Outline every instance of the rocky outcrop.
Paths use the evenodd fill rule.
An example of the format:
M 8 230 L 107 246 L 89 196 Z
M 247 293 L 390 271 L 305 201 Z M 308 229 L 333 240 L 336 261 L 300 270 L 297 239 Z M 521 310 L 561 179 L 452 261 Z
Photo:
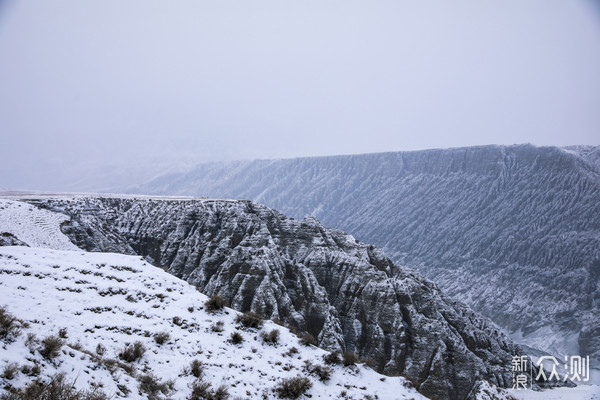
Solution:
M 164 176 L 135 189 L 140 193 L 252 199 L 297 218 L 312 215 L 327 225 L 350 232 L 362 241 L 381 246 L 394 261 L 418 270 L 437 283 L 443 290 L 522 338 L 529 345 L 560 354 L 590 354 L 600 367 L 600 347 L 591 345 L 591 333 L 600 323 L 597 312 L 600 296 L 600 147 L 581 146 L 564 148 L 519 145 L 471 147 L 467 148 L 280 160 L 236 162 L 200 165 L 187 173 Z
M 203 293 L 225 296 L 233 307 L 241 311 L 253 311 L 284 322 L 316 337 L 321 346 L 333 350 L 352 351 L 371 361 L 377 370 L 389 374 L 401 374 L 411 380 L 421 393 L 434 399 L 465 399 L 479 380 L 487 380 L 503 388 L 512 384 L 511 357 L 522 351 L 492 324 L 462 304 L 445 296 L 434 283 L 405 268 L 397 266 L 378 248 L 360 243 L 346 233 L 325 227 L 313 218 L 294 220 L 264 206 L 247 201 L 205 200 L 172 201 L 107 198 L 79 198 L 32 201 L 36 205 L 70 215 L 71 221 L 63 223 L 63 231 L 81 248 L 94 251 L 114 251 L 145 256 L 152 263 L 193 284 Z
M 6 232 L 2 232 L 1 234 L 0 232 L 0 246 L 28 246 L 27 244 L 19 239 L 14 235 L 10 233 Z

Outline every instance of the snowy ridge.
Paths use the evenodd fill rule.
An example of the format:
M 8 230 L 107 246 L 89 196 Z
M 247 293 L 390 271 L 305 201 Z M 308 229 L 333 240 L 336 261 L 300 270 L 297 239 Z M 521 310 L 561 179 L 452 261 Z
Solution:
M 213 314 L 204 309 L 207 298 L 192 286 L 145 262 L 138 257 L 104 253 L 73 252 L 21 247 L 0 247 L 0 306 L 5 306 L 10 313 L 30 324 L 13 343 L 1 342 L 0 372 L 11 363 L 41 367 L 41 377 L 45 378 L 59 371 L 65 372 L 78 388 L 100 387 L 108 395 L 118 397 L 137 399 L 146 398 L 146 394 L 140 394 L 138 379 L 151 372 L 164 382 L 174 380 L 173 390 L 168 397 L 174 399 L 188 399 L 195 377 L 186 371 L 192 360 L 198 359 L 205 365 L 203 379 L 214 386 L 225 385 L 231 397 L 250 398 L 275 398 L 274 388 L 284 377 L 308 376 L 313 385 L 307 393 L 313 398 L 343 398 L 362 399 L 369 395 L 384 399 L 423 399 L 414 389 L 407 388 L 403 377 L 385 377 L 362 365 L 350 367 L 334 366 L 330 380 L 325 382 L 306 371 L 306 360 L 315 365 L 324 363 L 322 357 L 328 352 L 311 346 L 302 346 L 295 335 L 270 321 L 265 321 L 262 331 L 280 330 L 279 344 L 264 344 L 257 329 L 241 329 L 235 321 L 237 312 L 227 308 Z M 129 363 L 134 369 L 133 373 L 117 366 L 112 373 L 102 360 L 115 360 L 125 344 L 141 341 L 147 350 L 139 361 Z M 65 344 L 57 357 L 51 361 L 42 358 L 33 339 L 26 344 L 27 334 L 33 334 L 40 340 L 65 328 Z M 13 379 L 0 378 L 0 394 L 5 393 L 8 386 L 23 387 L 34 378 L 18 372 Z M 167 331 L 171 337 L 163 344 L 158 345 L 152 335 Z M 243 335 L 243 343 L 235 345 L 228 342 L 232 331 Z M 102 358 L 94 351 L 100 343 L 106 349 Z M 215 332 L 213 327 L 223 321 L 222 332 Z
M 60 225 L 69 219 L 66 215 L 41 209 L 22 202 L 0 199 L 0 234 L 9 234 L 30 246 L 35 247 L 42 247 L 60 250 L 74 250 L 79 249 L 60 231 Z

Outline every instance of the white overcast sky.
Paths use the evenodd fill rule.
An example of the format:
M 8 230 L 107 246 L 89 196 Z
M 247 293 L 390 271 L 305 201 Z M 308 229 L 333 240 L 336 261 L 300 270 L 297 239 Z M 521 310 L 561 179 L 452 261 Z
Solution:
M 538 145 L 600 144 L 600 8 L 594 0 L 410 1 L 343 1 L 121 0 L 0 1 L 0 156 L 2 160 L 0 188 L 45 188 L 58 175 L 69 179 L 98 166 L 126 164 L 160 166 L 183 162 L 359 153 L 492 144 L 532 143 Z

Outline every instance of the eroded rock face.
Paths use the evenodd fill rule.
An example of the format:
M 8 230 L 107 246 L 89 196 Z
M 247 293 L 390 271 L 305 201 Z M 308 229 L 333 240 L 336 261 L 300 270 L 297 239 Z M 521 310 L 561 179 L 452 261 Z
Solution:
M 562 357 L 569 354 L 590 355 L 600 367 L 600 347 L 591 345 L 589 332 L 600 325 L 597 309 L 600 297 L 600 147 L 581 146 L 565 148 L 517 145 L 469 147 L 453 149 L 275 160 L 261 160 L 204 164 L 189 171 L 160 177 L 136 189 L 140 194 L 187 195 L 250 199 L 276 209 L 292 217 L 314 216 L 327 225 L 350 232 L 362 241 L 379 245 L 393 261 L 415 269 L 437 283 L 444 292 L 461 301 L 517 336 L 526 344 Z M 573 340 L 581 333 L 579 349 Z
M 352 351 L 373 362 L 376 369 L 388 374 L 401 374 L 409 378 L 423 394 L 434 399 L 465 399 L 478 380 L 485 379 L 504 388 L 512 384 L 511 356 L 522 351 L 490 323 L 460 303 L 449 299 L 430 281 L 409 270 L 396 265 L 378 248 L 360 243 L 346 233 L 325 227 L 313 218 L 294 220 L 266 207 L 247 201 L 203 200 L 178 201 L 105 198 L 81 198 L 72 200 L 40 200 L 33 203 L 70 215 L 73 220 L 63 225 L 63 231 L 81 248 L 94 251 L 114 251 L 145 256 L 152 263 L 193 284 L 206 294 L 218 294 L 227 298 L 232 306 L 241 311 L 253 311 L 285 322 L 315 336 L 321 346 L 333 350 Z

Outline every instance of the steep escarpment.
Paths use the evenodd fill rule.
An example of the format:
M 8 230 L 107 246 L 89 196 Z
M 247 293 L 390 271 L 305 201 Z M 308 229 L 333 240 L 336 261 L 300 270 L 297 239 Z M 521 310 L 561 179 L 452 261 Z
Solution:
M 329 349 L 352 351 L 373 362 L 375 368 L 388 374 L 401 374 L 409 378 L 424 395 L 437 399 L 465 399 L 479 380 L 484 379 L 503 387 L 512 385 L 511 357 L 521 351 L 492 324 L 472 312 L 469 308 L 443 295 L 432 282 L 396 265 L 376 247 L 362 244 L 343 232 L 327 228 L 314 219 L 294 220 L 268 208 L 248 201 L 207 200 L 167 201 L 108 198 L 35 200 L 36 205 L 70 215 L 72 221 L 63 223 L 63 231 L 79 246 L 87 250 L 104 251 L 108 246 L 114 251 L 143 255 L 154 264 L 185 280 L 207 294 L 218 294 L 227 298 L 232 306 L 241 311 L 251 310 L 284 322 L 316 337 L 320 345 Z
M 528 344 L 561 354 L 591 354 L 600 364 L 600 354 L 590 332 L 600 325 L 600 167 L 600 148 L 580 146 L 566 149 L 520 145 L 516 146 L 488 146 L 452 149 L 263 161 L 237 162 L 201 165 L 185 174 L 173 174 L 156 179 L 136 189 L 139 193 L 158 194 L 179 194 L 252 199 L 297 218 L 312 215 L 327 225 L 353 233 L 358 239 L 381 246 L 394 261 L 417 269 L 436 282 L 446 293 L 462 301 L 522 338 Z

